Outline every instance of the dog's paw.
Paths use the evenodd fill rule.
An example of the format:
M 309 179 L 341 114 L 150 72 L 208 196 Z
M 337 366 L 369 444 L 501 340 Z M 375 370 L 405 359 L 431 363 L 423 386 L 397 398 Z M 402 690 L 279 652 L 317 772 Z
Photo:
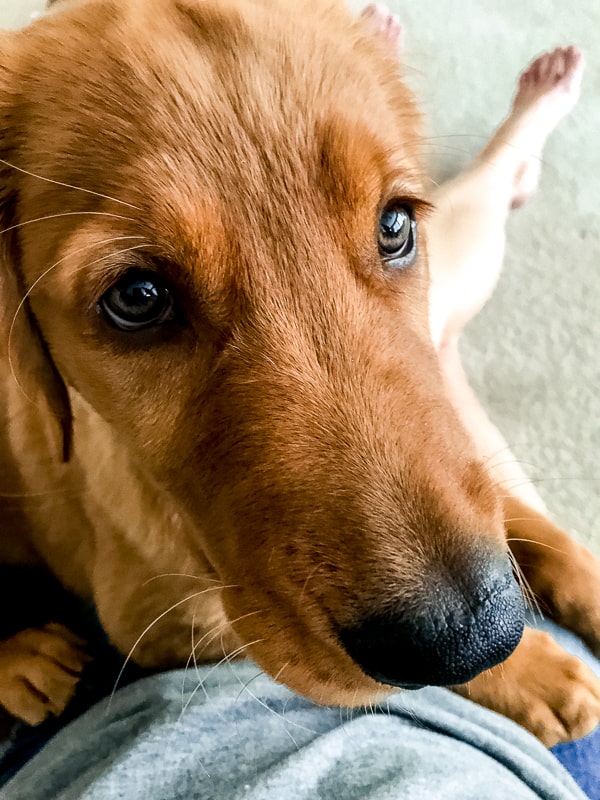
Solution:
M 512 719 L 530 731 L 548 747 L 578 739 L 590 733 L 600 722 L 600 681 L 584 663 L 567 653 L 546 633 L 528 628 L 514 653 L 502 664 L 482 674 L 466 685 L 456 689 L 462 694 Z
M 595 655 L 600 658 L 600 560 L 581 545 L 574 545 L 569 552 L 567 563 L 562 565 L 562 574 L 551 576 L 549 581 L 538 590 L 543 605 L 549 609 L 552 617 L 561 625 L 576 633 L 588 646 Z
M 83 651 L 84 643 L 68 629 L 58 623 L 51 623 L 41 628 L 21 631 L 9 639 L 0 642 L 0 703 L 9 713 L 31 725 L 42 723 L 49 715 L 59 715 L 66 707 L 74 693 L 82 671 L 90 657 Z

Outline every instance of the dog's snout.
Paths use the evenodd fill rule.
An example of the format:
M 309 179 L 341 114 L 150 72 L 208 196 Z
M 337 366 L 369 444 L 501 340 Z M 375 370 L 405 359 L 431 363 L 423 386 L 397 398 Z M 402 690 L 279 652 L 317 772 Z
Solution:
M 341 631 L 340 638 L 347 652 L 365 673 L 382 683 L 409 688 L 418 688 L 425 685 L 457 685 L 467 682 L 483 671 L 505 660 L 520 641 L 524 624 L 524 610 L 522 596 L 506 558 L 498 558 L 487 564 L 485 570 L 472 569 L 458 579 L 445 575 L 427 583 L 423 601 L 404 606 L 400 604 L 388 610 L 369 614 L 356 624 Z

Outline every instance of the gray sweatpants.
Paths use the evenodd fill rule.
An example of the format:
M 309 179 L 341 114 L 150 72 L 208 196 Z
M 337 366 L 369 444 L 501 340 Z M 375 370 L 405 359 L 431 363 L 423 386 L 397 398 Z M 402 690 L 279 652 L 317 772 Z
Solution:
M 442 689 L 432 688 L 395 695 L 383 706 L 364 711 L 317 707 L 266 676 L 250 661 L 152 676 L 122 690 L 110 701 L 104 701 L 65 728 L 4 787 L 0 796 L 12 800 L 243 800 L 367 799 L 378 800 L 580 800 L 584 796 L 551 753 L 515 723 Z

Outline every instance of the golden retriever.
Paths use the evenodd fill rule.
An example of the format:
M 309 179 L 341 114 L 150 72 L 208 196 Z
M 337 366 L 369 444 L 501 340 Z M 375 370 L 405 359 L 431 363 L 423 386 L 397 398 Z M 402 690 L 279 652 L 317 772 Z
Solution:
M 510 561 L 507 540 L 545 611 L 600 649 L 600 569 L 596 560 L 518 496 L 503 497 L 452 399 L 452 355 L 431 335 L 427 246 L 429 203 L 421 157 L 420 116 L 391 54 L 367 23 L 330 0 L 66 0 L 29 28 L 0 37 L 0 305 L 2 320 L 0 447 L 1 563 L 43 565 L 74 593 L 93 602 L 111 642 L 140 665 L 159 670 L 185 664 L 191 652 L 202 662 L 246 654 L 277 679 L 319 703 L 354 705 L 377 700 L 395 687 L 448 684 L 523 723 L 547 744 L 584 735 L 600 720 L 600 684 L 588 669 L 541 633 L 523 627 L 523 604 Z M 33 725 L 65 707 L 85 660 L 79 641 L 60 625 L 21 632 L 0 644 L 0 704 Z

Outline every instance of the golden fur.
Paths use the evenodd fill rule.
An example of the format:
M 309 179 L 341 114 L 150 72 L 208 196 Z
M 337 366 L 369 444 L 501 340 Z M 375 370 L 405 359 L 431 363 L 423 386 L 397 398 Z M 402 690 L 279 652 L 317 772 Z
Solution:
M 373 239 L 378 211 L 390 197 L 412 202 L 422 222 L 427 212 L 420 158 L 419 115 L 391 60 L 363 25 L 336 3 L 302 0 L 290 15 L 284 0 L 72 0 L 24 31 L 0 39 L 0 179 L 3 258 L 0 281 L 3 342 L 0 468 L 3 494 L 0 562 L 44 565 L 76 594 L 93 600 L 111 641 L 139 664 L 157 669 L 186 664 L 193 623 L 197 660 L 216 660 L 239 649 L 276 677 L 318 702 L 353 704 L 369 701 L 389 690 L 365 675 L 340 646 L 331 625 L 346 626 L 393 587 L 401 597 L 419 597 L 428 563 L 464 559 L 480 543 L 506 551 L 502 502 L 447 396 L 428 328 L 426 252 L 422 238 L 418 267 L 395 277 L 384 272 Z M 128 335 L 109 326 L 98 311 L 98 298 L 131 267 L 156 269 L 174 286 L 181 316 L 166 326 Z M 475 697 L 522 720 L 549 744 L 556 735 L 528 718 L 529 699 L 516 700 L 508 669 L 507 689 L 472 686 Z M 35 723 L 55 707 L 19 686 L 0 698 L 8 709 Z M 582 672 L 582 700 L 563 738 L 594 727 L 598 713 L 588 700 L 598 687 Z M 572 627 L 598 643 L 598 610 L 589 632 L 575 612 Z M 0 651 L 0 671 L 15 670 L 6 648 Z M 528 664 L 520 645 L 511 659 Z

